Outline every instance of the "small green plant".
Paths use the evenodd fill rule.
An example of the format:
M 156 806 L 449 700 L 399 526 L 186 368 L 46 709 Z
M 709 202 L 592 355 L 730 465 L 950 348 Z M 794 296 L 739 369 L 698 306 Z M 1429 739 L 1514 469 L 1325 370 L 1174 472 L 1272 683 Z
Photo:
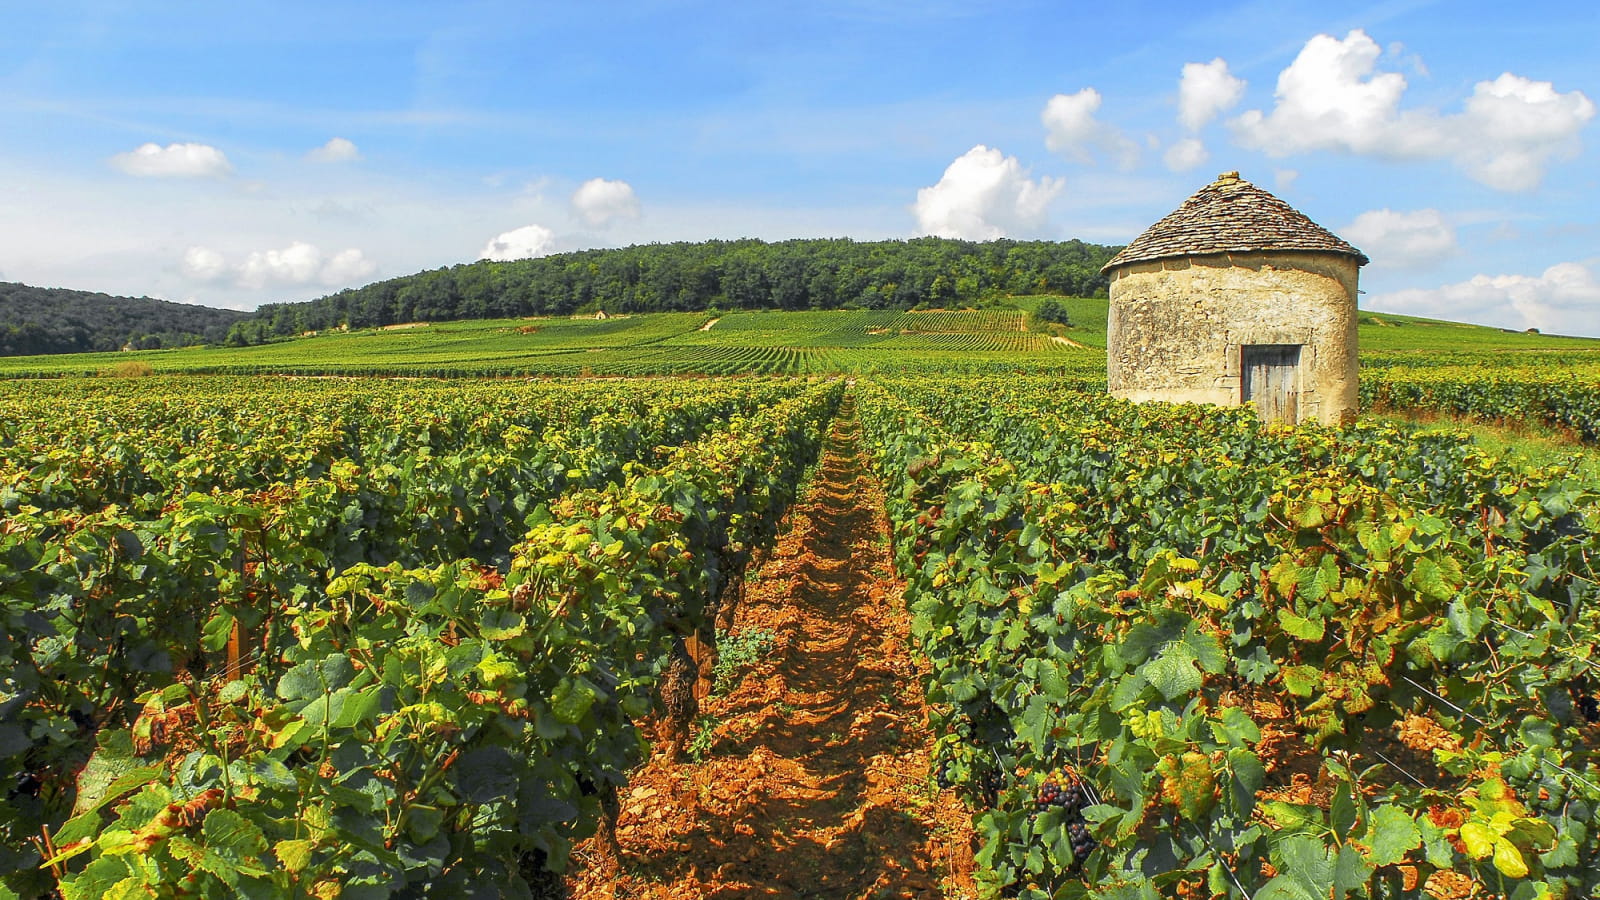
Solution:
M 718 642 L 718 658 L 713 670 L 713 694 L 725 694 L 732 690 L 743 670 L 752 665 L 772 649 L 775 636 L 768 630 L 749 630 L 739 632 L 731 632 Z
M 692 761 L 697 763 L 703 761 L 710 753 L 715 743 L 715 733 L 720 721 L 715 715 L 705 714 L 696 718 L 694 725 L 694 736 L 689 742 L 685 751 Z

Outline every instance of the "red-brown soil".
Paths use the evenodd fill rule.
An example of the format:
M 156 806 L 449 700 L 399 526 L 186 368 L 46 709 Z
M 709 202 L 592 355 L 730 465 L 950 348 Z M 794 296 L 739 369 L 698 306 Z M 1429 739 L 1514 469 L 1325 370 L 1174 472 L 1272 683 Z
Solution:
M 659 752 L 629 778 L 618 823 L 619 860 L 591 840 L 577 848 L 568 887 L 577 900 L 731 898 L 972 898 L 970 817 L 951 791 L 938 792 L 929 776 L 930 732 L 919 672 L 908 653 L 908 620 L 892 568 L 881 489 L 866 467 L 848 404 L 836 423 L 810 492 L 796 507 L 770 558 L 753 572 L 730 633 L 769 632 L 772 646 L 728 693 L 703 699 L 703 759 L 674 764 Z

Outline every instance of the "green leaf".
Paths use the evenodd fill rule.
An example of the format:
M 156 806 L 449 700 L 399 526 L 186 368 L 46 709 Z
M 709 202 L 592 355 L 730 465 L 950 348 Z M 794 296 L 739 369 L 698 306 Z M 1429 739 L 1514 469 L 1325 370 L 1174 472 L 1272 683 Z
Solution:
M 207 619 L 203 626 L 201 644 L 204 649 L 214 652 L 221 651 L 226 645 L 231 635 L 235 617 L 229 612 L 220 610 Z
M 1508 836 L 1530 847 L 1541 850 L 1549 848 L 1556 840 L 1556 829 L 1547 821 L 1540 818 L 1524 817 L 1516 820 L 1512 826 Z
M 1426 557 L 1420 557 L 1415 560 L 1407 577 L 1408 583 L 1423 596 L 1440 601 L 1449 599 L 1454 593 L 1454 589 L 1445 581 L 1443 572 L 1437 563 Z
M 1411 816 L 1396 806 L 1385 805 L 1379 807 L 1373 812 L 1371 826 L 1366 842 L 1371 848 L 1366 858 L 1375 866 L 1380 866 L 1396 864 L 1405 858 L 1407 853 L 1420 847 L 1423 842 L 1415 821 Z
M 520 764 L 512 754 L 502 747 L 490 746 L 474 750 L 462 755 L 456 764 L 455 774 L 457 786 L 464 797 L 473 803 L 485 803 L 512 796 L 517 791 Z
M 1283 667 L 1280 672 L 1285 688 L 1293 695 L 1301 697 L 1310 697 L 1322 681 L 1322 671 L 1314 666 L 1303 665 Z
M 1527 716 L 1521 723 L 1519 733 L 1524 743 L 1531 747 L 1536 746 L 1551 747 L 1555 745 L 1554 729 L 1550 720 L 1537 716 Z
M 1329 819 L 1330 827 L 1335 834 L 1344 835 L 1353 833 L 1358 817 L 1358 812 L 1350 783 L 1346 781 L 1340 781 L 1335 788 L 1330 802 Z
M 61 884 L 64 900 L 101 900 L 111 894 L 118 884 L 132 875 L 126 855 L 100 856 L 91 862 L 81 874 Z
M 252 861 L 267 849 L 267 842 L 260 829 L 242 815 L 230 809 L 221 808 L 212 810 L 206 815 L 202 829 L 202 835 L 208 848 L 234 864 Z
M 126 730 L 119 730 L 102 735 L 100 746 L 90 758 L 77 780 L 77 796 L 71 813 L 74 817 L 101 807 L 151 782 L 162 774 L 160 767 L 143 767 L 133 751 L 131 733 Z
M 523 616 L 508 609 L 492 609 L 486 612 L 480 624 L 480 633 L 484 639 L 494 641 L 510 640 L 524 633 L 527 623 Z
M 277 686 L 278 697 L 285 700 L 310 699 L 338 689 L 349 683 L 355 671 L 349 660 L 341 653 L 318 660 L 308 660 L 293 667 L 281 677 Z
M 1301 835 L 1293 835 L 1281 839 L 1276 848 L 1276 866 L 1282 874 L 1275 877 L 1254 894 L 1255 900 L 1327 900 L 1333 892 L 1336 870 L 1333 861 L 1329 859 L 1327 849 L 1319 840 Z
M 581 676 L 562 678 L 551 699 L 551 707 L 555 717 L 558 721 L 568 724 L 576 724 L 583 718 L 600 696 L 600 691 L 591 683 Z
M 1169 701 L 1199 690 L 1203 684 L 1203 677 L 1196 667 L 1194 654 L 1182 644 L 1172 645 L 1157 658 L 1140 667 L 1139 673 Z
M 1325 622 L 1319 617 L 1314 619 L 1302 617 L 1285 609 L 1280 609 L 1277 614 L 1280 625 L 1285 632 L 1302 641 L 1313 642 L 1322 640 L 1325 634 Z
M 293 874 L 301 872 L 309 864 L 314 844 L 309 840 L 298 839 L 280 841 L 273 848 L 273 852 L 280 862 L 286 872 Z

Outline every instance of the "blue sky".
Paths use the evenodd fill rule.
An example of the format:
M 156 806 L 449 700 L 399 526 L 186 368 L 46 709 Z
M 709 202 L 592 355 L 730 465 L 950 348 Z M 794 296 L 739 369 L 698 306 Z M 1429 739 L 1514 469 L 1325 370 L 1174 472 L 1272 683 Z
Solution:
M 458 262 L 643 242 L 746 236 L 900 238 L 923 234 L 1126 242 L 1222 171 L 1236 169 L 1368 252 L 1365 306 L 1544 331 L 1600 335 L 1600 170 L 1595 123 L 1600 90 L 1600 3 L 926 3 L 825 0 L 803 4 L 589 3 L 8 3 L 0 54 L 0 279 L 246 308 Z

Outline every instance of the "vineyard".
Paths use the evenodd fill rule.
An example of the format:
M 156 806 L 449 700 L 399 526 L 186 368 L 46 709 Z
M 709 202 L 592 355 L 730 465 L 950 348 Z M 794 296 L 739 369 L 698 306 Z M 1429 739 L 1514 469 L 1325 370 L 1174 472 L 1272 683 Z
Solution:
M 1167 895 L 1267 897 L 1455 895 L 1470 884 L 1502 896 L 1591 896 L 1600 884 L 1600 768 L 1595 641 L 1600 619 L 1594 491 L 1560 472 L 1508 467 L 1450 439 L 1423 440 L 1387 427 L 1261 431 L 1248 413 L 1125 404 L 1024 379 L 952 386 L 916 379 L 866 387 L 860 415 L 886 483 L 917 644 L 933 663 L 929 700 L 943 709 L 938 776 L 960 787 L 978 813 L 988 877 L 1022 896 L 1114 895 L 1143 878 Z
M 821 616 L 854 584 L 910 614 L 899 654 L 839 683 L 880 697 L 837 700 L 859 717 L 895 715 L 895 684 L 923 694 L 926 746 L 893 731 L 873 744 L 920 784 L 879 794 L 873 803 L 963 804 L 977 833 L 976 853 L 936 889 L 929 854 L 893 855 L 876 882 L 839 863 L 826 871 L 857 884 L 922 884 L 927 896 L 1103 897 L 1585 897 L 1600 891 L 1600 584 L 1600 484 L 1570 469 L 1493 456 L 1453 433 L 1371 421 L 1340 429 L 1261 427 L 1250 411 L 1123 403 L 1103 396 L 1104 358 L 1029 332 L 1019 311 L 752 313 L 522 324 L 454 347 L 452 375 L 477 351 L 491 373 L 496 342 L 545 339 L 554 376 L 782 373 L 783 377 L 469 379 L 221 376 L 10 380 L 0 425 L 0 763 L 9 801 L 0 813 L 0 897 L 249 897 L 560 896 L 600 860 L 657 859 L 632 841 L 673 810 L 638 806 L 695 773 L 695 758 L 739 742 L 705 717 L 707 649 L 751 647 L 742 604 L 784 622 L 785 589 L 750 584 L 804 563 L 812 574 L 793 582 Z M 1365 407 L 1547 425 L 1580 447 L 1600 440 L 1600 369 L 1587 350 L 1470 359 L 1379 352 L 1364 361 Z M 851 510 L 794 537 L 786 521 L 809 487 Z M 703 823 L 728 871 L 749 869 L 748 832 Z M 885 572 L 840 569 L 870 559 L 859 530 L 886 516 Z M 421 328 L 336 341 L 421 341 L 443 360 L 449 332 Z M 781 691 L 751 721 L 808 722 Z M 901 354 L 881 340 L 967 348 Z M 925 833 L 904 810 L 889 817 L 905 835 Z M 787 563 L 762 568 L 783 534 Z M 889 613 L 863 604 L 851 616 L 877 622 Z

